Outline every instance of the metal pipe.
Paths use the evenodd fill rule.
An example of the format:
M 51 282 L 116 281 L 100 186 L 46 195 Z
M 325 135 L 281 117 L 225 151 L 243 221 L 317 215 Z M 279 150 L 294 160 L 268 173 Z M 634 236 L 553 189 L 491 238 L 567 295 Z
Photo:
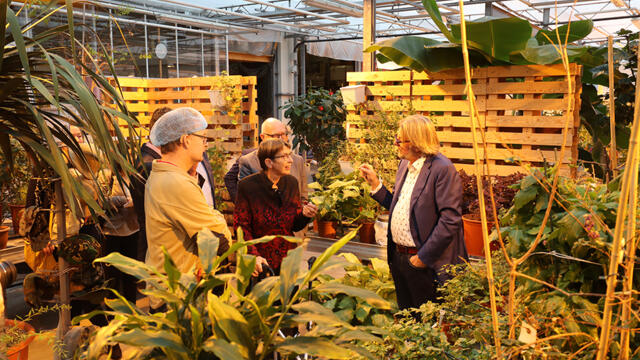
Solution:
M 146 78 L 149 78 L 149 65 L 148 46 L 148 41 L 147 26 L 146 24 L 147 20 L 147 16 L 145 13 L 144 18 L 145 26 L 144 24 L 145 42 L 145 60 L 146 74 Z
M 179 65 L 179 53 L 178 36 L 178 32 L 176 28 L 175 33 L 175 42 L 176 64 L 176 77 L 180 78 Z
M 311 12 L 305 10 L 292 8 L 275 4 L 276 3 L 270 3 L 259 0 L 246 0 L 246 1 L 266 6 L 277 8 L 282 10 L 291 11 L 299 14 L 308 15 L 316 17 L 333 21 L 337 23 L 347 25 L 351 23 L 349 21 L 337 19 L 330 16 L 320 14 Z M 325 26 L 330 24 L 321 24 Z

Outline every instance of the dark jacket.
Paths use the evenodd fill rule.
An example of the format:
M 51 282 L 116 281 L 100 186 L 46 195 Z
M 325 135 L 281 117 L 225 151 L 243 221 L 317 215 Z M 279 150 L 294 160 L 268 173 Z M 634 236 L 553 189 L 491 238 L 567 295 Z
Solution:
M 239 175 L 240 165 L 239 167 L 240 156 L 225 175 L 224 178 L 224 182 L 230 196 L 231 202 L 235 203 L 236 201 L 237 194 L 238 190 Z M 242 156 L 243 156 L 257 150 L 256 147 L 252 149 L 246 149 L 242 150 Z
M 410 207 L 410 229 L 412 237 L 418 250 L 418 256 L 422 262 L 432 269 L 437 272 L 437 278 L 441 284 L 449 278 L 442 270 L 446 264 L 457 264 L 468 258 L 463 236 L 463 229 L 461 217 L 462 185 L 461 180 L 454 166 L 448 158 L 439 153 L 426 159 L 418 177 L 411 196 Z M 396 177 L 394 193 L 389 192 L 384 186 L 372 197 L 390 211 L 388 234 L 388 259 L 392 259 L 395 248 L 395 244 L 392 239 L 391 226 L 391 219 L 408 171 L 408 161 L 404 160 L 400 163 Z

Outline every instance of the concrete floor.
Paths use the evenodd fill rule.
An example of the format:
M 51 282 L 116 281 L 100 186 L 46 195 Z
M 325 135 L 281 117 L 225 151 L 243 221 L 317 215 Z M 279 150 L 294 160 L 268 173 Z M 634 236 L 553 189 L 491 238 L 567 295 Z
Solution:
M 36 317 L 29 323 L 40 333 L 29 347 L 29 359 L 34 360 L 54 360 L 53 346 L 55 339 L 55 333 L 58 321 L 58 316 L 57 312 L 50 312 Z M 6 318 L 11 319 L 18 317 L 24 317 L 30 310 L 29 306 L 24 302 L 23 289 L 21 285 L 15 285 L 22 282 L 20 277 L 13 287 L 7 288 L 6 305 Z M 307 260 L 312 256 L 318 256 L 321 254 L 316 252 L 305 251 L 304 260 L 301 264 L 302 269 L 307 269 Z M 326 272 L 336 278 L 344 276 L 344 270 L 338 268 Z M 148 299 L 144 297 L 137 300 L 137 306 L 142 309 L 148 309 Z M 123 350 L 126 356 L 127 349 L 123 346 Z

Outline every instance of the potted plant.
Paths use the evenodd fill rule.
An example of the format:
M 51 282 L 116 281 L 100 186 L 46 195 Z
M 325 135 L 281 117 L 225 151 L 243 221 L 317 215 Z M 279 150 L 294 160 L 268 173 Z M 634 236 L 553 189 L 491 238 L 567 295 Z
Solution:
M 34 328 L 28 323 L 21 321 L 6 319 L 4 321 L 4 327 L 0 329 L 0 354 L 6 355 L 9 360 L 24 360 L 28 359 L 29 345 L 34 340 L 35 332 Z
M 300 146 L 300 150 L 304 152 L 311 150 L 316 160 L 320 162 L 337 146 L 339 142 L 345 139 L 345 129 L 343 125 L 346 119 L 346 113 L 341 95 L 321 88 L 310 88 L 306 93 L 286 103 L 283 107 L 285 117 L 289 118 L 289 123 L 295 136 L 292 147 Z
M 459 173 L 462 180 L 463 187 L 462 216 L 465 242 L 469 255 L 480 256 L 484 256 L 484 249 L 480 216 L 479 200 L 475 175 L 468 175 L 462 169 Z M 490 187 L 492 185 L 497 214 L 504 210 L 509 209 L 518 190 L 513 186 L 520 181 L 525 175 L 520 173 L 515 174 L 504 176 L 493 176 L 490 181 L 484 176 L 483 181 L 485 208 L 489 230 L 490 231 L 495 225 L 496 220 L 493 216 L 493 209 L 490 194 Z M 498 245 L 495 241 L 491 243 L 491 250 L 497 249 Z

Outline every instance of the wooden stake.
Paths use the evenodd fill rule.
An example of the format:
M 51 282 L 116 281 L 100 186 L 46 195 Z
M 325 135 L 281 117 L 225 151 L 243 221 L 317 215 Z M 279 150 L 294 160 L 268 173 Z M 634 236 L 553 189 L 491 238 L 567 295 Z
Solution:
M 619 360 L 629 360 L 630 343 L 631 308 L 634 298 L 632 293 L 633 287 L 633 280 L 635 261 L 635 255 L 637 246 L 636 227 L 636 214 L 637 206 L 636 201 L 637 197 L 638 171 L 632 171 L 631 185 L 629 200 L 629 215 L 627 223 L 626 236 L 627 241 L 626 256 L 625 277 L 623 283 L 623 294 L 621 322 L 620 349 Z M 636 145 L 636 149 L 632 164 L 627 164 L 633 169 L 638 169 L 640 160 L 640 146 Z M 638 120 L 640 110 L 638 107 L 640 94 L 636 91 L 636 101 L 634 111 L 634 125 Z M 638 58 L 640 58 L 640 52 L 638 52 Z M 638 77 L 635 81 L 637 85 Z
M 484 197 L 482 177 L 483 172 L 481 163 L 479 157 L 479 152 L 476 125 L 477 118 L 473 92 L 468 50 L 467 45 L 466 26 L 463 0 L 459 0 L 461 27 L 462 47 L 464 63 L 467 94 L 472 133 L 474 154 L 474 162 L 476 170 L 476 181 L 479 197 L 479 202 L 485 258 L 487 270 L 487 277 L 489 288 L 491 313 L 494 336 L 494 341 L 496 349 L 496 359 L 502 359 L 501 344 L 498 319 L 491 253 L 488 235 L 488 229 Z
M 617 165 L 617 157 L 616 134 L 615 111 L 614 75 L 613 45 L 613 37 L 608 35 L 608 61 L 609 83 L 609 104 L 610 126 L 611 139 L 610 144 L 610 150 L 611 166 L 613 173 L 613 178 L 616 178 L 618 174 Z
M 64 336 L 68 331 L 71 323 L 70 312 L 70 290 L 68 272 L 68 264 L 61 255 L 58 259 L 58 268 L 60 285 L 59 296 L 59 302 L 62 306 L 59 311 L 59 320 L 56 335 L 56 342 L 62 343 Z M 64 199 L 61 178 L 55 181 L 55 199 L 57 219 L 57 243 L 60 244 L 66 236 L 66 218 L 65 203 Z M 60 354 L 56 350 L 55 355 L 56 359 L 60 359 Z
M 375 42 L 376 26 L 376 0 L 363 0 L 363 50 L 367 48 Z M 375 52 L 365 53 L 363 52 L 362 72 L 368 72 L 375 71 L 376 61 Z
M 627 218 L 628 204 L 632 204 L 634 210 L 637 205 L 637 198 L 630 198 L 633 192 L 632 187 L 637 187 L 638 158 L 640 151 L 639 147 L 640 139 L 640 122 L 638 114 L 638 106 L 640 106 L 640 93 L 636 87 L 634 119 L 632 127 L 627 158 L 622 180 L 618 210 L 610 259 L 609 269 L 606 275 L 607 286 L 600 338 L 598 349 L 597 360 L 603 360 L 607 358 L 608 353 L 613 306 L 616 301 L 615 294 L 615 289 L 618 277 L 619 254 L 622 249 L 622 241 L 625 227 L 625 219 L 634 222 L 636 218 Z M 636 84 L 640 83 L 640 72 L 636 72 Z

